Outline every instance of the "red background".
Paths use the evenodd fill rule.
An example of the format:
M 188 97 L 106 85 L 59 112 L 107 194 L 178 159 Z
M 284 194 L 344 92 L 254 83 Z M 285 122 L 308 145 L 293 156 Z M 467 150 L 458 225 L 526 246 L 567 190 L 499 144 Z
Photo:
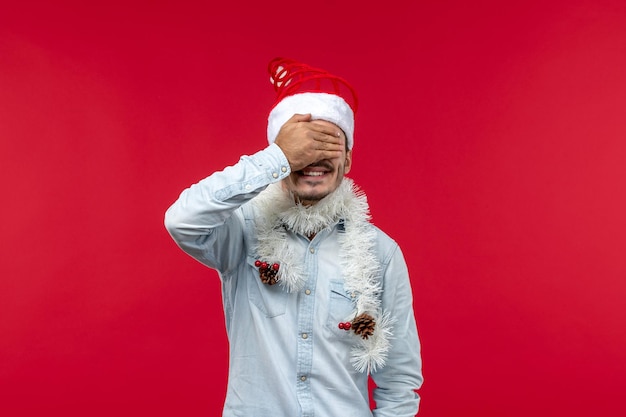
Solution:
M 64 2 L 3 4 L 0 13 L 0 182 L 2 191 L 0 258 L 0 416 L 173 416 L 217 416 L 225 394 L 227 348 L 217 276 L 177 249 L 162 225 L 164 212 L 186 186 L 264 146 L 266 119 L 273 97 L 265 66 L 275 55 L 299 59 L 350 79 L 360 95 L 352 176 L 368 193 L 375 222 L 402 245 L 412 274 L 416 314 L 423 341 L 424 379 L 422 417 L 626 416 L 623 391 L 626 386 L 626 215 L 626 3 L 618 0 L 497 2 L 427 1 L 373 3 L 327 0 L 314 3 L 272 2 L 234 2 L 229 6 L 197 1 Z

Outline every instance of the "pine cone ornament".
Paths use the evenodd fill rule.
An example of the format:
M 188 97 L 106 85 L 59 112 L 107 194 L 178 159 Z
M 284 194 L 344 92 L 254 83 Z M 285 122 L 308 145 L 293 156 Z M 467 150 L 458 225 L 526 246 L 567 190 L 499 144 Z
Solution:
M 353 329 L 355 333 L 359 335 L 364 339 L 368 339 L 369 336 L 373 335 L 376 323 L 375 322 L 374 317 L 366 313 L 363 313 L 355 318 L 352 322 L 351 328 Z
M 279 264 L 275 263 L 271 265 L 265 262 L 258 260 L 254 263 L 259 269 L 259 275 L 261 280 L 264 284 L 273 285 L 279 281 L 277 277 L 278 272 L 279 268 Z

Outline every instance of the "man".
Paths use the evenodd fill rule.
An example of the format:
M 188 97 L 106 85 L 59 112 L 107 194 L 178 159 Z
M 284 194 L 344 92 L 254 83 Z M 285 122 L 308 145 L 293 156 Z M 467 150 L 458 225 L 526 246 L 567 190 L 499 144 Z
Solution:
M 269 73 L 279 97 L 267 120 L 269 146 L 186 189 L 166 213 L 165 225 L 177 244 L 192 257 L 219 272 L 230 350 L 229 381 L 223 416 L 270 417 L 316 416 L 320 417 L 413 416 L 418 412 L 419 397 L 415 392 L 422 384 L 420 348 L 412 306 L 412 294 L 405 261 L 397 243 L 371 224 L 365 195 L 345 176 L 351 170 L 357 100 L 353 88 L 342 78 L 291 60 L 279 58 L 270 61 Z M 370 412 L 368 389 L 368 374 L 377 383 L 373 396 L 377 407 Z

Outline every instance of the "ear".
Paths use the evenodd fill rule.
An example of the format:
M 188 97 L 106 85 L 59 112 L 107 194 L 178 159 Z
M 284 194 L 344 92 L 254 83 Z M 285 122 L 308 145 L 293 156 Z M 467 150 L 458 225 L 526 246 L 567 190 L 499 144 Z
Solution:
M 352 150 L 348 150 L 346 153 L 345 160 L 344 171 L 344 175 L 349 173 L 352 163 Z

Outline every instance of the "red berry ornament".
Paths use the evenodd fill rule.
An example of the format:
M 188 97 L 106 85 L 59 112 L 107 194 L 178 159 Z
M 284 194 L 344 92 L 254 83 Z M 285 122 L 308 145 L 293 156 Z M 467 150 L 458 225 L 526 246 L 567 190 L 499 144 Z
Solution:
M 340 329 L 344 330 L 349 331 L 351 327 L 351 323 L 349 322 L 340 322 L 338 325 L 339 329 Z

